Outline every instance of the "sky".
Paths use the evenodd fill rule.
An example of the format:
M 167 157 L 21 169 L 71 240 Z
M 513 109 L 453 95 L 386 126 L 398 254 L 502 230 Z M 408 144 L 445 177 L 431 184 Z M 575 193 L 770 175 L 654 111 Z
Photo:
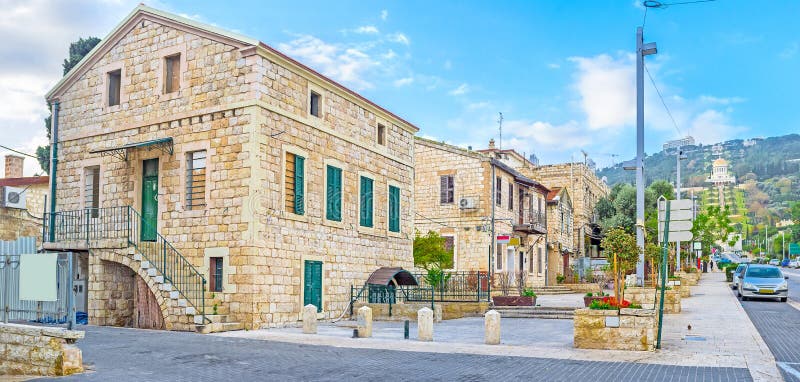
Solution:
M 537 0 L 533 1 L 179 1 L 161 0 L 145 4 L 259 39 L 354 90 L 421 128 L 417 135 L 465 147 L 485 148 L 490 138 L 499 142 L 499 113 L 503 113 L 502 148 L 512 148 L 523 154 L 535 153 L 542 164 L 583 160 L 582 149 L 601 167 L 635 156 L 635 30 L 644 23 L 645 42 L 657 42 L 658 54 L 646 57 L 646 66 L 655 84 L 645 75 L 645 143 L 648 154 L 659 151 L 664 142 L 690 135 L 705 145 L 731 139 L 781 135 L 800 131 L 800 107 L 796 107 L 800 78 L 800 30 L 795 15 L 800 14 L 800 2 L 785 0 L 760 1 L 726 0 L 670 6 L 646 11 L 639 0 L 590 1 Z M 0 0 L 0 97 L 0 144 L 34 155 L 36 146 L 47 143 L 43 120 L 48 114 L 43 95 L 60 79 L 69 44 L 81 37 L 105 37 L 140 1 L 115 0 L 17 1 Z M 42 172 L 34 158 L 26 159 L 25 176 Z M 0 165 L 8 151 L 0 147 Z M 672 118 L 666 111 L 656 89 L 660 92 Z

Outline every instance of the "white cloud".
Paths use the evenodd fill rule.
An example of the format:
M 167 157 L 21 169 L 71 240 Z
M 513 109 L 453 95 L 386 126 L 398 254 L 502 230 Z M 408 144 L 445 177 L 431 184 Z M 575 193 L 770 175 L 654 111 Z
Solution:
M 779 53 L 779 57 L 783 59 L 789 59 L 793 57 L 797 54 L 800 49 L 800 45 L 796 42 L 792 42 L 785 48 Z
M 385 10 L 385 9 L 381 11 L 380 16 L 381 20 L 386 21 L 389 15 L 388 10 Z
M 730 120 L 730 116 L 724 112 L 708 109 L 695 116 L 691 122 L 691 133 L 697 142 L 707 144 L 711 144 L 731 139 L 747 131 L 748 127 L 732 124 Z
M 399 32 L 387 35 L 387 37 L 389 41 L 405 45 L 410 45 L 410 39 L 404 34 L 400 32 Z
M 468 85 L 469 84 L 463 83 L 456 88 L 448 92 L 448 94 L 455 96 L 463 95 L 467 93 L 470 89 Z
M 568 60 L 577 64 L 576 82 L 574 86 L 579 95 L 582 108 L 586 115 L 588 128 L 592 129 L 615 128 L 632 123 L 635 119 L 635 70 L 633 64 L 634 55 L 630 54 L 616 59 L 606 54 L 593 57 L 572 57 Z
M 355 29 L 354 32 L 360 34 L 378 34 L 379 32 L 378 28 L 374 26 L 370 25 L 366 25 L 368 26 L 361 26 Z
M 368 54 L 356 48 L 327 43 L 318 38 L 308 35 L 303 35 L 287 43 L 278 44 L 279 49 L 318 70 L 325 75 L 342 82 L 357 89 L 365 89 L 372 88 L 373 84 L 367 79 L 368 72 L 380 64 Z
M 698 100 L 701 102 L 708 104 L 727 105 L 741 103 L 747 101 L 743 98 L 739 97 L 717 97 L 705 95 L 701 95 Z
M 559 69 L 561 67 L 560 64 L 556 63 L 550 63 L 546 65 L 550 69 Z
M 414 78 L 412 77 L 404 77 L 406 78 L 401 78 L 394 81 L 394 86 L 399 87 L 400 87 L 412 84 L 414 82 Z
M 397 57 L 397 53 L 395 52 L 391 49 L 388 50 L 388 51 L 381 56 L 384 59 L 389 60 L 393 59 Z

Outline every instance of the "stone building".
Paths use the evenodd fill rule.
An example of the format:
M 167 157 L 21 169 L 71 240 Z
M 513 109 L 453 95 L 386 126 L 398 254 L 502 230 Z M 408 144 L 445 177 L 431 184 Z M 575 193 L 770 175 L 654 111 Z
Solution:
M 41 242 L 42 232 L 42 218 L 46 196 L 48 192 L 48 176 L 41 176 L 23 177 L 23 171 L 24 157 L 8 154 L 5 158 L 5 168 L 4 177 L 0 179 L 0 240 L 10 241 L 22 237 L 37 237 L 37 243 Z
M 545 197 L 548 190 L 537 182 L 523 175 L 490 154 L 465 149 L 417 137 L 415 141 L 415 228 L 421 235 L 432 230 L 445 237 L 454 255 L 454 271 L 480 271 L 507 274 L 513 279 L 520 270 L 526 271 L 528 285 L 544 285 L 546 261 L 545 238 L 547 232 L 545 216 Z M 492 237 L 492 216 L 494 212 L 494 233 L 510 236 L 510 242 L 498 244 Z
M 417 127 L 260 41 L 140 5 L 47 94 L 53 106 L 53 175 L 57 191 L 54 218 L 44 220 L 51 227 L 45 248 L 89 251 L 88 312 L 91 324 L 206 331 L 279 326 L 298 321 L 303 305 L 315 304 L 321 318 L 337 317 L 347 307 L 352 285 L 361 286 L 372 271 L 382 266 L 412 267 L 413 137 Z
M 608 195 L 610 190 L 606 183 L 601 180 L 590 167 L 583 163 L 563 163 L 561 164 L 544 165 L 534 167 L 529 172 L 525 167 L 519 170 L 526 175 L 536 179 L 549 188 L 561 187 L 567 190 L 571 198 L 573 210 L 573 238 L 574 244 L 573 258 L 596 257 L 600 256 L 599 249 L 600 240 L 595 211 L 595 205 L 600 198 Z
M 556 280 L 558 275 L 569 276 L 572 263 L 572 258 L 575 251 L 573 233 L 573 225 L 574 213 L 572 201 L 566 188 L 554 187 L 549 192 L 546 199 L 547 205 L 547 226 L 548 234 L 547 238 L 548 262 L 550 265 L 548 268 L 548 279 L 552 280 Z

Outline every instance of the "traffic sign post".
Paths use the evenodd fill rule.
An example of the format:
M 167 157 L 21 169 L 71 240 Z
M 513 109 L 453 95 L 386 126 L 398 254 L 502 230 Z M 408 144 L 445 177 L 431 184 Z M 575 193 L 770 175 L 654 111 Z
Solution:
M 669 219 L 668 232 L 669 242 L 676 242 L 677 247 L 682 242 L 688 242 L 692 240 L 693 236 L 691 232 L 693 224 L 693 203 L 691 199 L 685 200 L 676 200 L 668 201 L 663 195 L 658 198 L 658 242 L 664 241 L 665 233 L 665 222 Z M 676 247 L 676 264 L 677 270 L 681 270 L 680 249 Z

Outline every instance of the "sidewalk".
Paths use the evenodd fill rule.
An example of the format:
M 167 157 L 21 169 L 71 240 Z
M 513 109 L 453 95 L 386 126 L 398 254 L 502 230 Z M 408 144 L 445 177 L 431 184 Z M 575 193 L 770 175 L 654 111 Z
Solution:
M 504 319 L 502 323 L 502 345 L 488 346 L 483 344 L 483 321 L 480 317 L 451 320 L 436 324 L 434 328 L 434 342 L 420 342 L 412 340 L 416 337 L 416 326 L 413 322 L 410 329 L 411 340 L 403 340 L 403 323 L 374 322 L 372 339 L 351 339 L 353 321 L 336 324 L 320 323 L 318 335 L 304 335 L 300 328 L 288 328 L 218 333 L 213 335 L 295 343 L 353 348 L 383 349 L 439 353 L 461 353 L 597 361 L 612 361 L 668 365 L 748 368 L 755 381 L 773 381 L 782 379 L 771 353 L 739 303 L 731 293 L 722 273 L 715 272 L 704 275 L 699 285 L 692 288 L 693 297 L 682 300 L 683 314 L 665 315 L 661 350 L 654 352 L 613 351 L 574 349 L 572 345 L 572 320 Z

